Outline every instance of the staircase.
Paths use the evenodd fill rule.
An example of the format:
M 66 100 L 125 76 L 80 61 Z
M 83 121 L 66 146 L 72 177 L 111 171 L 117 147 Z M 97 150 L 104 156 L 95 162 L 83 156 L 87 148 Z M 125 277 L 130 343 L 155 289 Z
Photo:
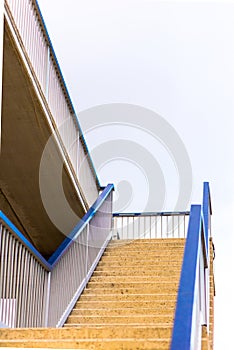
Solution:
M 184 239 L 143 239 L 133 241 L 123 240 L 110 242 L 90 281 L 68 318 L 63 328 L 57 329 L 30 329 L 0 330 L 0 347 L 7 347 L 35 348 L 98 349 L 145 349 L 169 349 L 173 322 L 175 305 L 185 242 Z

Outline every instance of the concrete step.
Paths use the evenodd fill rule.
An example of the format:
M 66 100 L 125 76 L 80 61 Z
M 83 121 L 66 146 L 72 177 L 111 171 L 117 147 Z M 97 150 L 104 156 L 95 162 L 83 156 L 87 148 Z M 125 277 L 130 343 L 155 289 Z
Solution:
M 113 290 L 130 289 L 128 290 L 135 289 L 142 289 L 146 291 L 151 289 L 154 290 L 159 291 L 164 288 L 169 288 L 166 290 L 170 290 L 170 288 L 177 288 L 179 283 L 178 278 L 177 280 L 163 281 L 160 280 L 156 283 L 152 281 L 142 282 L 137 281 L 133 282 L 126 281 L 124 282 L 101 282 L 103 281 L 97 282 L 93 282 L 91 281 L 89 282 L 85 291 L 93 289 L 102 289 L 100 288 Z
M 129 294 L 131 293 L 125 293 L 121 292 L 117 293 L 106 293 L 104 294 L 100 293 L 98 294 L 93 291 L 95 290 L 91 290 L 87 293 L 83 293 L 80 298 L 79 301 L 99 301 L 97 302 L 108 301 L 112 302 L 116 301 L 120 301 L 143 302 L 148 301 L 146 302 L 157 301 L 162 300 L 163 302 L 169 300 L 175 300 L 176 302 L 176 295 L 175 291 L 171 292 L 170 292 L 166 290 L 164 293 L 160 292 L 156 294 L 151 292 L 152 293 L 147 293 L 145 292 L 144 294 L 135 292 L 136 293 Z
M 132 338 L 136 337 L 143 338 L 165 338 L 170 337 L 171 333 L 171 327 L 165 326 L 156 325 L 152 326 L 142 326 L 122 327 L 121 325 L 117 325 L 114 327 L 110 326 L 92 327 L 76 327 L 72 329 L 68 327 L 58 328 L 44 328 L 10 329 L 1 329 L 0 336 L 0 342 L 3 340 L 7 341 L 8 340 L 48 340 L 55 339 L 59 340 L 68 339 L 66 340 L 85 339 L 89 338 L 91 339 L 116 338 Z
M 134 316 L 141 316 L 158 315 L 156 316 L 167 314 L 174 314 L 175 306 L 170 308 L 171 307 L 166 306 L 159 308 L 147 307 L 149 308 L 142 307 L 140 308 L 137 303 L 134 308 L 113 308 L 111 307 L 107 309 L 92 309 L 82 308 L 84 309 L 78 308 L 74 308 L 71 313 L 69 317 L 76 316 L 98 316 L 103 317 L 110 316 L 111 314 L 112 317 L 117 316 L 123 316 L 127 317 Z
M 184 238 L 159 238 L 145 239 L 141 238 L 143 239 L 129 239 L 115 240 L 111 240 L 108 246 L 108 247 L 113 246 L 136 245 L 141 245 L 148 244 L 152 246 L 154 245 L 158 245 L 163 244 L 172 246 L 173 244 L 177 245 L 186 243 Z
M 148 254 L 143 254 L 145 255 L 138 254 L 130 255 L 132 254 L 120 255 L 109 255 L 103 256 L 101 260 L 99 261 L 112 261 L 116 262 L 123 261 L 129 261 L 129 260 L 134 262 L 138 261 L 142 262 L 146 261 L 150 261 L 155 262 L 155 261 L 159 262 L 168 261 L 168 262 L 173 261 L 178 261 L 182 262 L 183 256 L 183 254 L 178 254 L 158 255 L 154 255 L 150 253 Z
M 100 295 L 101 294 L 117 294 L 121 295 L 128 294 L 137 294 L 137 295 L 141 294 L 148 295 L 160 293 L 176 293 L 179 286 L 175 285 L 169 286 L 164 285 L 160 287 L 156 286 L 154 289 L 153 287 L 146 289 L 142 286 L 138 288 L 128 288 L 130 287 L 124 288 L 117 288 L 119 289 L 111 288 L 87 288 L 84 292 L 84 294 Z
M 86 340 L 88 339 L 65 340 L 61 341 L 55 340 L 51 340 L 48 342 L 47 340 L 33 341 L 34 340 L 29 341 L 25 340 L 19 341 L 4 341 L 4 340 L 0 342 L 0 347 L 6 347 L 25 348 L 62 349 L 78 349 L 82 350 L 87 349 L 112 350 L 118 350 L 123 349 L 128 350 L 137 350 L 141 349 L 148 350 L 169 350 L 170 339 L 154 339 L 156 338 L 150 339 L 142 338 L 138 339 L 134 338 L 130 339 L 122 339 L 116 338 L 118 339 Z
M 126 275 L 112 276 L 101 275 L 99 276 L 92 276 L 89 283 L 117 283 L 130 283 L 128 284 L 135 283 L 143 283 L 150 282 L 156 284 L 154 283 L 165 282 L 165 284 L 168 280 L 167 276 L 162 275 L 160 276 L 156 275 L 146 276 L 145 275 L 141 276 L 124 276 Z M 179 277 L 179 273 L 172 275 L 170 275 L 170 281 L 177 282 L 178 282 Z
M 140 265 L 124 266 L 126 265 L 120 266 L 113 265 L 107 264 L 103 264 L 99 263 L 99 264 L 96 268 L 94 274 L 98 273 L 99 274 L 104 271 L 107 272 L 115 274 L 123 273 L 127 274 L 131 273 L 132 274 L 136 273 L 141 274 L 152 274 L 150 273 L 156 274 L 160 274 L 177 272 L 180 273 L 181 271 L 181 262 L 180 264 L 176 264 L 172 266 L 170 265 L 164 265 L 158 266 L 160 265 L 155 264 L 147 269 L 146 268 L 145 266 Z
M 135 253 L 133 252 L 138 252 L 142 254 L 148 250 L 148 252 L 157 253 L 163 252 L 167 255 L 167 252 L 171 252 L 176 253 L 176 252 L 180 253 L 184 251 L 185 244 L 174 245 L 162 244 L 152 245 L 154 246 L 145 243 L 146 244 L 139 245 L 141 244 L 135 245 L 111 246 L 109 244 L 105 250 L 104 254 L 125 254 L 128 252 Z
M 153 256 L 152 254 L 136 255 L 131 255 L 125 254 L 127 255 L 120 255 L 116 256 L 112 255 L 103 256 L 100 262 L 104 261 L 107 262 L 126 262 L 143 263 L 143 265 L 146 261 L 146 263 L 153 262 L 151 263 L 159 262 L 163 262 L 165 261 L 171 263 L 169 262 L 177 261 L 181 262 L 183 257 L 183 254 L 172 255 L 172 254 L 156 256 L 157 255 Z
M 146 277 L 148 276 L 149 278 L 155 276 L 160 277 L 160 278 L 164 276 L 167 277 L 176 276 L 180 276 L 181 268 L 174 269 L 168 268 L 165 267 L 164 269 L 160 268 L 156 269 L 151 269 L 147 270 L 143 267 L 141 268 L 136 267 L 129 270 L 129 268 L 124 267 L 120 269 L 120 268 L 114 270 L 111 268 L 106 267 L 106 269 L 102 268 L 104 267 L 99 267 L 101 266 L 97 267 L 92 276 L 93 279 L 93 277 L 102 278 L 102 276 L 117 277 L 123 276 L 128 277 L 132 276 L 133 277 Z
M 154 260 L 150 259 L 150 260 L 145 259 L 135 260 L 131 259 L 123 261 L 124 260 L 116 261 L 112 261 L 114 260 L 107 261 L 104 259 L 99 262 L 98 267 L 98 268 L 101 267 L 106 266 L 111 267 L 114 269 L 121 267 L 126 267 L 130 268 L 135 267 L 143 267 L 144 265 L 145 269 L 147 269 L 154 268 L 156 264 L 156 266 L 162 268 L 164 264 L 165 269 L 169 267 L 176 267 L 180 268 L 182 263 L 182 259 L 178 260 L 174 259 L 175 260 L 165 259 L 159 260 Z
M 125 308 L 137 308 L 149 308 L 174 308 L 175 306 L 175 298 L 172 298 L 174 299 L 162 301 L 164 300 L 151 300 L 149 301 L 145 300 L 141 301 L 137 301 L 137 305 L 135 301 L 126 301 L 116 300 L 118 301 L 111 300 L 107 301 L 103 300 L 102 301 L 90 300 L 80 300 L 76 303 L 75 308 L 76 310 L 83 309 L 89 309 L 87 308 L 96 309 L 107 309 L 114 308 L 112 309 Z
M 104 252 L 103 256 L 123 256 L 127 254 L 130 255 L 134 255 L 136 254 L 141 255 L 145 255 L 146 253 L 145 249 L 138 249 L 130 248 L 126 250 L 120 248 L 116 248 L 112 247 L 114 248 L 106 248 L 105 252 Z M 159 249 L 153 248 L 148 249 L 147 254 L 157 255 L 159 256 L 167 254 L 167 255 L 172 254 L 176 255 L 177 254 L 183 254 L 184 252 L 184 246 L 177 246 L 175 247 L 162 249 L 158 248 Z
M 156 245 L 152 247 L 152 246 L 148 244 L 143 244 L 145 245 L 127 246 L 120 246 L 122 247 L 114 246 L 109 246 L 105 249 L 104 254 L 105 255 L 111 255 L 109 254 L 118 255 L 124 255 L 128 253 L 132 254 L 137 253 L 141 254 L 142 255 L 147 252 L 148 253 L 163 255 L 163 253 L 168 254 L 168 252 L 170 252 L 174 254 L 178 253 L 180 254 L 184 252 L 184 249 L 185 245 L 172 246 L 166 245 Z
M 93 315 L 91 316 L 75 315 L 77 316 L 71 315 L 69 316 L 66 322 L 66 325 L 69 324 L 80 326 L 83 324 L 87 325 L 88 324 L 98 325 L 113 324 L 132 324 L 136 325 L 159 324 L 159 323 L 166 324 L 170 324 L 172 323 L 174 318 L 174 314 L 172 313 L 167 313 L 169 314 L 157 315 L 138 315 L 114 316 L 110 315 L 105 316 L 105 318 L 102 316 L 97 316 Z

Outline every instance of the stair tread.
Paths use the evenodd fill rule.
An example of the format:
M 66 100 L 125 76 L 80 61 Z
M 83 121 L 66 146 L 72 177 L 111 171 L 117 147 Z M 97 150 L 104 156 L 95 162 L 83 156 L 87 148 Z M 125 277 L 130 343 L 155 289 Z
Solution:
M 152 327 L 156 324 L 166 327 L 166 332 L 170 334 L 174 315 L 176 295 L 178 287 L 182 262 L 184 246 L 184 240 L 180 246 L 176 245 L 176 251 L 174 251 L 172 246 L 165 241 L 157 242 L 154 241 L 153 245 L 148 241 L 129 243 L 125 241 L 120 243 L 128 243 L 126 249 L 126 245 L 118 246 L 114 245 L 108 246 L 86 288 L 71 313 L 66 322 L 65 327 L 72 328 L 76 326 L 89 327 L 92 325 L 98 327 L 109 324 L 110 328 L 119 327 L 126 327 L 126 329 L 135 329 L 135 327 Z M 156 337 L 163 340 L 160 342 L 164 343 L 163 332 Z M 140 333 L 137 337 L 137 343 L 140 338 Z M 148 334 L 147 341 L 150 339 L 150 334 Z
M 55 340 L 50 340 L 50 342 L 44 341 L 31 341 L 13 342 L 13 344 L 8 342 L 0 342 L 0 346 L 4 347 L 9 346 L 24 348 L 38 348 L 42 347 L 45 348 L 68 349 L 88 349 L 113 350 L 125 349 L 138 350 L 140 346 L 140 348 L 146 350 L 161 350 L 168 349 L 170 338 L 156 339 L 137 339 L 133 338 L 131 339 L 117 339 L 87 340 L 88 339 L 73 341 L 75 340 L 68 340 L 63 342 Z

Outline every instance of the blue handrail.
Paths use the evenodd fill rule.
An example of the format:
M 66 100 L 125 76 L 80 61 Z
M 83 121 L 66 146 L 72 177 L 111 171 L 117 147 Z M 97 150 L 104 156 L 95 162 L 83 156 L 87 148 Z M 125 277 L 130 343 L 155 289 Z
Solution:
M 38 251 L 24 236 L 16 227 L 7 217 L 1 210 L 0 213 L 0 218 L 7 226 L 10 230 L 28 249 L 35 257 L 44 267 L 48 271 L 52 271 L 56 264 L 62 257 L 66 252 L 70 246 L 90 221 L 103 203 L 107 197 L 114 189 L 114 184 L 108 184 L 91 207 L 80 221 L 74 228 L 57 249 L 47 261 Z
M 203 211 L 204 225 L 205 235 L 206 251 L 208 256 L 209 254 L 209 220 L 211 214 L 212 216 L 212 209 L 211 204 L 210 191 L 209 184 L 208 182 L 204 182 L 203 187 Z
M 188 211 L 176 211 L 174 212 L 132 212 L 130 213 L 126 212 L 121 213 L 117 212 L 113 213 L 113 217 L 118 217 L 141 216 L 172 216 L 183 215 L 187 216 L 191 213 Z
M 52 255 L 49 259 L 48 261 L 51 265 L 52 269 L 54 267 L 61 258 L 66 252 L 70 246 L 75 240 L 90 221 L 103 203 L 108 196 L 114 189 L 114 185 L 112 184 L 108 184 L 101 194 L 99 196 L 95 202 L 80 221 L 74 228 L 71 232 Z
M 203 205 L 192 205 L 191 207 L 188 231 L 185 248 L 179 285 L 172 337 L 170 350 L 186 350 L 195 349 L 196 347 L 193 343 L 201 341 L 198 339 L 199 329 L 202 325 L 200 322 L 200 315 L 196 315 L 197 310 L 196 305 L 200 287 L 199 282 L 199 269 L 200 257 L 202 253 L 204 264 L 204 268 L 208 268 L 209 254 L 209 232 L 208 230 L 211 211 L 209 184 L 205 181 L 203 188 Z M 208 303 L 209 293 L 209 279 L 207 279 L 203 289 L 206 307 Z M 203 318 L 207 320 L 210 316 L 206 314 Z M 208 306 L 204 312 L 209 312 L 209 308 Z M 204 245 L 206 249 L 202 249 Z
M 184 256 L 178 294 L 174 325 L 171 346 L 171 350 L 190 350 L 191 334 L 193 310 L 196 276 L 196 269 L 199 252 L 198 253 L 199 245 L 199 237 L 201 226 L 201 205 L 191 206 L 190 220 L 189 222 L 188 233 L 185 247 Z
M 51 270 L 51 266 L 48 262 L 38 251 L 25 237 L 16 227 L 7 217 L 1 210 L 0 212 L 0 221 L 2 220 L 4 223 L 9 229 L 16 237 L 19 241 L 23 243 L 24 246 L 28 248 L 28 249 L 42 265 L 47 271 L 50 271 Z

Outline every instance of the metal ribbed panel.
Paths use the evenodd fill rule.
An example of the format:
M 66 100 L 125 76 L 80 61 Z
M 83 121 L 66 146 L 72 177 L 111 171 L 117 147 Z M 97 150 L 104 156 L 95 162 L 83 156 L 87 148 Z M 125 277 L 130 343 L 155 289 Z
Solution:
M 112 220 L 112 193 L 110 193 L 95 215 L 85 227 L 64 255 L 63 255 L 54 268 L 51 273 L 51 288 L 50 295 L 49 318 L 49 326 L 54 326 L 60 324 L 61 317 L 63 317 L 64 310 L 67 310 L 72 300 L 74 300 L 74 296 L 78 297 L 77 291 L 82 291 L 88 281 L 87 279 L 91 268 L 109 235 L 111 230 Z
M 2 222 L 0 227 L 1 237 L 0 241 L 1 247 L 0 283 L 0 321 L 9 326 L 10 327 L 27 327 L 44 326 L 44 302 L 42 302 L 45 296 L 45 283 L 49 274 L 33 255 L 8 229 Z

